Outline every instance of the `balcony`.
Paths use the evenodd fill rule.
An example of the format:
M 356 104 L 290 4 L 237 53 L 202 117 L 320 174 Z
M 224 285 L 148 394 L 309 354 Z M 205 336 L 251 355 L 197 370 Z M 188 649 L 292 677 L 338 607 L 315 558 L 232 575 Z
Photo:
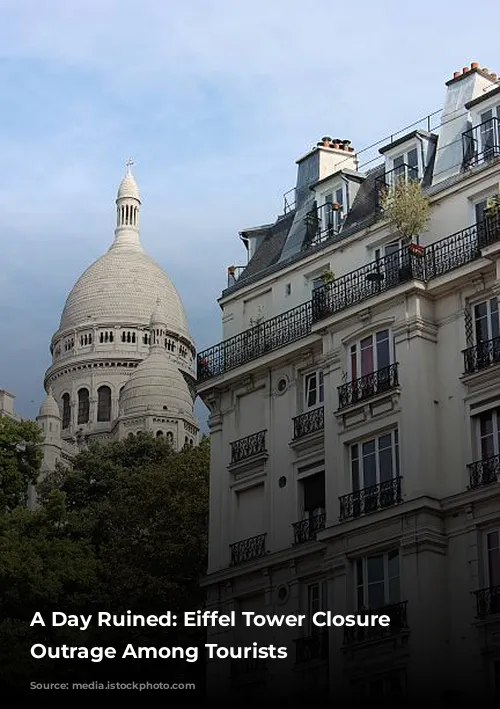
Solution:
M 326 515 L 323 511 L 322 513 L 316 514 L 293 524 L 294 540 L 294 545 L 298 545 L 310 541 L 316 540 L 317 532 L 325 529 Z
M 407 616 L 407 600 L 399 603 L 385 606 L 375 609 L 365 609 L 358 611 L 359 616 L 365 614 L 376 615 L 387 615 L 390 619 L 390 623 L 388 627 L 379 626 L 367 627 L 357 626 L 344 628 L 344 644 L 347 645 L 375 640 L 381 639 L 397 635 L 408 629 Z
M 293 418 L 294 430 L 294 441 L 295 441 L 311 434 L 324 430 L 324 407 L 322 406 L 297 416 Z
M 304 664 L 313 661 L 324 661 L 328 659 L 329 650 L 328 633 L 326 632 L 322 632 L 295 640 L 296 648 L 296 664 Z
M 376 200 L 377 208 L 380 209 L 383 195 L 400 180 L 404 180 L 406 182 L 418 182 L 419 180 L 418 168 L 404 163 L 375 179 Z
M 261 454 L 266 453 L 266 434 L 267 430 L 263 430 L 235 441 L 230 444 L 231 448 L 231 461 L 230 465 L 235 465 Z
M 492 586 L 492 587 L 481 589 L 475 592 L 476 598 L 476 614 L 479 619 L 500 613 L 500 586 Z
M 392 479 L 340 497 L 340 521 L 344 521 L 357 518 L 363 515 L 369 514 L 393 506 L 402 502 L 401 483 L 402 478 L 399 476 Z
M 203 382 L 247 363 L 307 336 L 311 331 L 311 303 L 310 301 L 261 323 L 200 353 L 197 358 L 197 372 L 198 382 Z
M 343 409 L 371 398 L 379 394 L 387 392 L 399 386 L 398 371 L 398 363 L 390 365 L 338 387 L 339 410 Z
M 489 161 L 500 156 L 500 122 L 497 116 L 483 122 L 462 133 L 462 140 L 463 162 L 464 168 L 469 168 Z
M 331 203 L 327 203 L 315 208 L 308 213 L 305 219 L 306 227 L 305 248 L 317 245 L 333 237 L 340 232 L 345 215 L 342 210 L 341 205 Z
M 500 240 L 500 215 L 496 215 L 433 243 L 417 252 L 410 252 L 408 247 L 365 265 L 315 290 L 312 300 L 255 326 L 200 353 L 197 358 L 197 371 L 198 383 L 202 383 L 255 360 L 262 356 L 303 338 L 311 333 L 313 324 L 325 318 L 357 305 L 403 284 L 416 280 L 426 283 L 472 262 L 481 257 L 481 249 Z
M 475 373 L 500 363 L 500 337 L 496 337 L 492 339 L 478 344 L 463 351 L 464 359 L 464 372 L 466 375 Z
M 265 556 L 266 552 L 265 544 L 266 538 L 266 534 L 264 533 L 232 544 L 230 545 L 231 555 L 231 566 L 235 566 L 241 564 L 256 560 Z
M 475 489 L 499 481 L 500 477 L 500 456 L 496 455 L 479 461 L 474 462 L 468 465 L 469 471 L 469 477 L 470 481 L 469 485 L 469 489 Z

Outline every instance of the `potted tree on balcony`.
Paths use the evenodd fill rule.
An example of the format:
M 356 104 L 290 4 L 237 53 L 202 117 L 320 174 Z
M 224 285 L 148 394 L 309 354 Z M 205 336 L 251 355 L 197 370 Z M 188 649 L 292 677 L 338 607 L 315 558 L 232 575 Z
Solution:
M 394 227 L 408 245 L 409 252 L 417 257 L 424 254 L 424 248 L 419 243 L 419 237 L 427 225 L 430 217 L 430 210 L 429 199 L 423 192 L 419 183 L 414 181 L 408 181 L 400 177 L 391 188 L 383 190 L 381 204 L 384 214 L 390 225 Z

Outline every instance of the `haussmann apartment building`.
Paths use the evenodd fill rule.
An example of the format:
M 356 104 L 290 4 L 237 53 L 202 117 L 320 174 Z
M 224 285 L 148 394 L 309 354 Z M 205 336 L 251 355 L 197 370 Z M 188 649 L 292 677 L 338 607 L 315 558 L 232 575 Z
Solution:
M 297 186 L 285 196 L 284 211 L 274 222 L 239 232 L 248 254 L 247 265 L 228 268 L 228 283 L 220 298 L 224 340 L 197 355 L 198 393 L 210 409 L 211 453 L 211 510 L 208 575 L 205 580 L 209 610 L 291 614 L 330 609 L 340 615 L 368 609 L 391 616 L 390 628 L 287 628 L 273 630 L 271 642 L 290 647 L 287 660 L 214 661 L 208 666 L 209 686 L 256 696 L 285 688 L 305 700 L 316 692 L 358 698 L 413 696 L 420 691 L 451 699 L 500 691 L 500 218 L 488 209 L 500 187 L 500 83 L 496 75 L 474 63 L 446 81 L 444 108 L 361 153 L 347 140 L 325 137 L 297 161 Z M 385 219 L 379 196 L 399 178 L 418 182 L 430 201 L 430 220 L 418 243 L 406 244 Z M 267 645 L 265 634 L 217 627 L 210 630 L 209 641 L 227 646 L 255 640 Z

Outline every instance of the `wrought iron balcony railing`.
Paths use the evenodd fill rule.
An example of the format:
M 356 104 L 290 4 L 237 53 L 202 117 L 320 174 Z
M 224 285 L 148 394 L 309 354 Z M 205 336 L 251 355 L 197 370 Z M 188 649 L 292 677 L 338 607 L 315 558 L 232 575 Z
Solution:
M 340 232 L 345 216 L 340 204 L 327 203 L 319 206 L 309 212 L 305 218 L 306 230 L 305 247 L 309 247 L 323 242 L 333 237 Z
M 496 455 L 482 460 L 476 461 L 468 465 L 469 471 L 469 488 L 473 489 L 494 483 L 500 480 L 500 455 Z
M 463 163 L 465 169 L 493 159 L 500 156 L 500 122 L 497 117 L 493 117 L 465 131 L 462 136 Z
M 355 518 L 381 510 L 395 505 L 402 502 L 401 481 L 401 476 L 397 476 L 390 480 L 382 482 L 380 484 L 368 487 L 340 497 L 340 521 L 344 521 L 348 519 Z
M 294 538 L 294 545 L 296 545 L 315 540 L 318 532 L 325 528 L 326 514 L 323 512 L 300 521 L 293 524 Z
M 419 177 L 418 168 L 407 164 L 403 164 L 385 173 L 375 180 L 376 197 L 377 208 L 381 207 L 384 193 L 396 184 L 398 180 L 403 180 L 407 182 L 419 182 Z
M 476 598 L 477 617 L 480 618 L 500 613 L 500 585 L 490 587 L 481 589 L 475 592 Z
M 314 433 L 324 430 L 324 407 L 321 406 L 293 418 L 294 430 L 294 441 L 308 435 Z
M 322 660 L 327 660 L 329 653 L 329 642 L 328 633 L 323 631 L 313 635 L 306 637 L 299 638 L 295 640 L 296 648 L 296 664 L 302 664 L 313 661 Z
M 197 370 L 198 381 L 202 382 L 217 376 L 298 340 L 310 334 L 311 328 L 311 302 L 308 301 L 288 311 L 261 323 L 200 353 L 197 358 Z
M 313 323 L 397 287 L 401 284 L 415 280 L 426 282 L 450 272 L 481 257 L 481 249 L 500 240 L 500 216 L 498 214 L 421 249 L 410 251 L 408 247 L 365 265 L 315 290 L 312 300 L 257 325 L 197 354 L 197 377 L 199 383 L 209 380 L 305 337 L 311 333 Z
M 231 555 L 231 566 L 237 565 L 258 559 L 262 557 L 266 554 L 266 548 L 265 544 L 266 538 L 266 533 L 264 533 L 232 544 L 230 545 Z
M 394 363 L 355 380 L 344 384 L 338 387 L 339 410 L 343 409 L 350 406 L 370 398 L 378 394 L 392 390 L 399 385 L 398 372 L 398 364 Z
M 351 644 L 389 637 L 400 634 L 403 630 L 408 630 L 407 613 L 407 600 L 399 603 L 385 606 L 375 609 L 364 609 L 357 612 L 358 615 L 387 615 L 390 619 L 390 625 L 385 627 L 377 625 L 372 627 L 358 626 L 344 628 L 344 644 Z
M 488 368 L 493 365 L 500 363 L 500 337 L 496 337 L 492 339 L 478 344 L 463 351 L 464 359 L 464 374 L 471 374 L 482 370 Z
M 237 464 L 252 457 L 266 452 L 266 430 L 263 430 L 235 441 L 230 444 L 231 448 L 231 465 Z
M 231 660 L 230 669 L 231 680 L 235 681 L 239 681 L 247 678 L 251 678 L 264 672 L 267 670 L 267 663 L 266 659 L 258 658 L 244 658 L 240 659 L 235 659 Z

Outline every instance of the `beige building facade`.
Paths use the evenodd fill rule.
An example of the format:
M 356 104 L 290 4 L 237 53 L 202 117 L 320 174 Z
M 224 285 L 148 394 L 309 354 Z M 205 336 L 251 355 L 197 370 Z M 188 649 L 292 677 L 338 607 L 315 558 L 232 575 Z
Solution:
M 339 698 L 458 698 L 500 694 L 500 406 L 500 216 L 487 210 L 500 187 L 500 84 L 495 74 L 474 64 L 447 80 L 443 109 L 376 146 L 375 158 L 354 150 L 349 141 L 325 137 L 298 161 L 297 184 L 277 221 L 240 232 L 250 257 L 246 266 L 229 268 L 228 285 L 220 299 L 224 341 L 198 354 L 198 393 L 209 408 L 212 449 L 209 567 L 205 582 L 210 609 L 308 615 L 323 609 L 342 615 L 368 609 L 391 616 L 390 629 L 300 627 L 246 632 L 244 641 L 288 646 L 288 659 L 209 663 L 209 684 L 220 692 L 291 692 L 306 699 L 316 692 Z M 431 205 L 430 222 L 417 243 L 407 244 L 386 221 L 380 203 L 381 190 L 400 178 L 419 182 Z M 240 631 L 212 628 L 209 642 L 237 646 Z

